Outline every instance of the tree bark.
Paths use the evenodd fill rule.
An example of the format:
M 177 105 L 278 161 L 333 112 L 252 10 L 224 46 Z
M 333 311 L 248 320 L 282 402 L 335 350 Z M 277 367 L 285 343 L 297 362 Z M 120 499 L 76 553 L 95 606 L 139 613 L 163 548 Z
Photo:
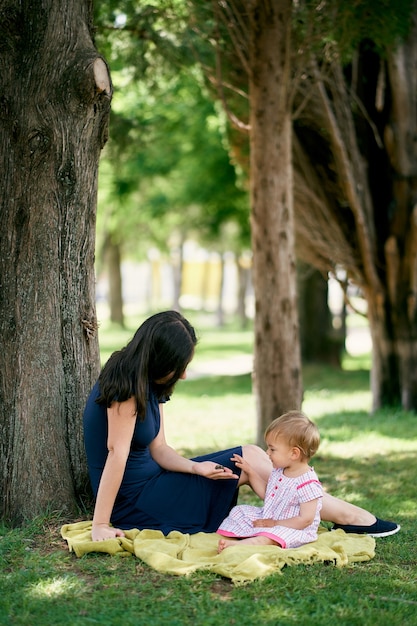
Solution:
M 82 411 L 88 393 L 99 371 L 99 360 L 94 285 L 94 248 L 98 162 L 100 151 L 106 140 L 111 91 L 110 76 L 106 65 L 95 49 L 92 37 L 92 1 L 85 0 L 39 0 L 28 3 L 5 0 L 0 7 L 0 151 L 2 178 L 0 193 L 2 228 L 0 232 L 0 332 L 3 347 L 0 353 L 0 471 L 2 517 L 15 523 L 51 508 L 70 511 L 87 483 L 82 434 Z
M 258 427 L 257 441 L 262 444 L 264 430 L 268 423 L 285 411 L 300 408 L 302 399 L 302 382 L 297 305 L 294 240 L 291 103 L 290 98 L 291 73 L 290 50 L 292 4 L 290 0 L 278 0 L 272 3 L 260 0 L 251 2 L 249 67 L 251 220 L 253 261 L 253 278 L 255 297 L 254 389 L 257 405 Z

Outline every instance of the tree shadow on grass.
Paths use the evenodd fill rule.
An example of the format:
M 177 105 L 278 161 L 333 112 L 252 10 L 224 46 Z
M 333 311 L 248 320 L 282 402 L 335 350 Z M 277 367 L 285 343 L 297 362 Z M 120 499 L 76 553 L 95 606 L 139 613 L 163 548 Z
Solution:
M 251 373 L 238 375 L 204 375 L 192 379 L 188 379 L 183 383 L 181 383 L 181 396 L 198 397 L 206 395 L 213 397 L 220 397 L 231 393 L 238 394 L 252 394 L 252 386 Z
M 357 370 L 345 371 L 335 368 L 310 365 L 303 370 L 304 391 L 312 394 L 326 391 L 330 394 L 344 393 L 369 390 L 369 372 L 365 370 Z M 203 374 L 187 380 L 182 388 L 183 395 L 198 396 L 202 394 L 216 396 L 220 396 L 231 392 L 238 393 L 252 393 L 252 373 L 234 375 L 232 374 L 222 375 L 211 374 L 207 375 Z
M 360 391 L 368 391 L 370 388 L 369 370 L 364 369 L 344 370 L 340 368 L 317 364 L 309 363 L 303 367 L 303 382 L 304 390 L 313 393 L 319 392 L 325 389 L 331 393 L 342 393 Z

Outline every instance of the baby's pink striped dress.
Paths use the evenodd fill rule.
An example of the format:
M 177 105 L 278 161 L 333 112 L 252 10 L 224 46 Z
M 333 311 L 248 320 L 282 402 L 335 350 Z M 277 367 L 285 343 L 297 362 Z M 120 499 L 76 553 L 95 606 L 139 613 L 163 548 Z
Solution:
M 309 468 L 307 472 L 295 478 L 285 477 L 283 468 L 278 468 L 273 470 L 268 481 L 263 508 L 249 505 L 238 505 L 233 508 L 228 516 L 222 523 L 217 531 L 221 535 L 240 539 L 257 536 L 267 536 L 283 548 L 294 548 L 316 540 L 320 518 L 320 512 L 322 504 L 323 489 L 313 468 Z M 272 527 L 253 527 L 253 521 L 257 519 L 286 519 L 299 516 L 300 504 L 318 498 L 318 502 L 314 520 L 311 525 L 302 530 L 289 528 L 279 525 Z

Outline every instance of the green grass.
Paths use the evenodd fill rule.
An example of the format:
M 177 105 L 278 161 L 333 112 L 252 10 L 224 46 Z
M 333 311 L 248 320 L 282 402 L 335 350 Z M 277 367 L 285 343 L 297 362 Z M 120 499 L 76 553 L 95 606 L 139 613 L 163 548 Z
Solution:
M 417 552 L 415 546 L 417 514 L 416 493 L 417 461 L 417 416 L 407 412 L 383 410 L 370 416 L 369 372 L 357 361 L 350 359 L 350 368 L 343 371 L 315 366 L 306 367 L 304 372 L 305 394 L 304 410 L 319 424 L 323 442 L 313 463 L 326 488 L 332 493 L 401 523 L 402 529 L 397 535 L 377 540 L 376 555 L 371 561 L 340 569 L 321 565 L 287 567 L 280 573 L 241 587 L 211 573 L 199 572 L 189 578 L 161 575 L 133 557 L 122 558 L 91 554 L 79 559 L 69 552 L 59 533 L 62 524 L 73 520 L 64 519 L 60 513 L 50 513 L 14 530 L 0 526 L 0 624 L 6 626 L 81 626 L 91 624 L 117 626 L 207 626 L 251 625 L 285 626 L 305 624 L 319 626 L 336 623 L 341 626 L 400 626 L 417 625 Z M 165 411 L 168 436 L 173 445 L 188 454 L 253 441 L 255 429 L 255 415 L 249 374 L 223 375 L 189 379 L 179 384 Z M 251 332 L 240 333 L 236 327 L 218 331 L 201 323 L 201 338 L 196 357 L 206 364 L 213 358 L 251 354 Z M 100 337 L 103 351 L 120 348 L 131 336 L 133 327 L 124 333 L 103 324 Z M 249 489 L 242 489 L 241 499 L 252 502 Z

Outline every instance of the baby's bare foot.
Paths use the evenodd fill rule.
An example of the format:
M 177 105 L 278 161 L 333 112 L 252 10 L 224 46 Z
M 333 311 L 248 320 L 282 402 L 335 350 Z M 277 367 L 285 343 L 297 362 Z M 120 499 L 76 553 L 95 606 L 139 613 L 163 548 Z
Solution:
M 222 552 L 225 549 L 232 546 L 236 543 L 236 540 L 230 539 L 232 540 L 220 539 L 218 545 L 218 553 Z
M 226 543 L 224 539 L 220 539 L 218 543 L 218 553 L 221 553 L 225 548 L 226 547 L 225 543 Z

